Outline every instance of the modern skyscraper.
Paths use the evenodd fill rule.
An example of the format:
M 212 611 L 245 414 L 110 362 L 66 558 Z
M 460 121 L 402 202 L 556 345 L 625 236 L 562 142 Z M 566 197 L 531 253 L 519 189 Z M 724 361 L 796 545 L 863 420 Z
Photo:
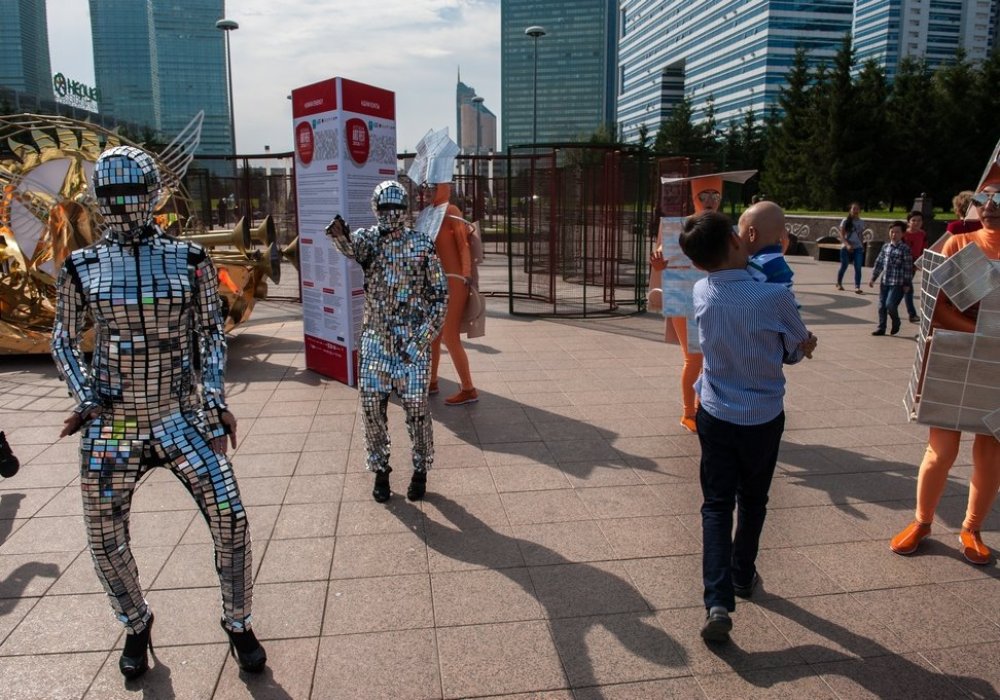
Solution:
M 456 90 L 456 141 L 463 153 L 470 154 L 477 154 L 483 154 L 496 150 L 497 122 L 496 115 L 486 107 L 481 98 L 477 102 L 475 89 L 462 82 L 459 75 Z
M 503 146 L 532 143 L 535 89 L 537 88 L 537 143 L 558 142 L 586 138 L 603 126 L 614 132 L 615 111 L 614 106 L 616 16 L 614 0 L 504 0 L 501 4 L 501 113 Z M 528 26 L 544 26 L 546 35 L 535 40 L 524 33 Z M 537 86 L 535 79 L 535 50 L 537 46 Z
M 683 97 L 691 98 L 696 121 L 703 118 L 710 101 L 714 103 L 715 117 L 721 125 L 751 109 L 760 119 L 776 101 L 798 45 L 808 49 L 810 62 L 830 61 L 851 26 L 854 0 L 828 0 L 824 2 L 776 2 L 764 0 L 620 0 L 618 22 L 619 34 L 617 90 L 617 120 L 625 141 L 636 141 L 640 124 L 646 126 L 651 137 Z
M 205 113 L 201 143 L 198 153 L 202 155 L 224 155 L 233 153 L 230 128 L 226 78 L 224 33 L 215 28 L 215 22 L 224 16 L 225 0 L 90 0 L 96 83 L 101 95 L 100 111 L 146 126 L 171 139 L 202 109 Z
M 884 66 L 889 77 L 893 76 L 901 59 L 912 56 L 925 58 L 928 66 L 933 67 L 954 59 L 958 49 L 963 49 L 968 59 L 976 61 L 984 59 L 992 49 L 995 42 L 996 0 L 856 0 L 853 27 L 857 64 L 873 59 Z
M 49 50 L 45 0 L 0 0 L 0 85 L 21 92 L 45 99 L 53 99 L 52 78 Z

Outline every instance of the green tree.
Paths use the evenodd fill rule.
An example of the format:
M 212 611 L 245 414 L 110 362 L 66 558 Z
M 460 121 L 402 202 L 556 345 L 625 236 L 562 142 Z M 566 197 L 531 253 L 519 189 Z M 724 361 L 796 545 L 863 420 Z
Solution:
M 779 109 L 772 111 L 768 132 L 768 147 L 764 160 L 763 189 L 770 197 L 786 206 L 795 208 L 805 206 L 808 201 L 808 177 L 812 164 L 809 149 L 811 131 L 809 121 L 811 111 L 808 99 L 810 78 L 805 47 L 799 46 L 796 50 L 791 68 L 786 77 L 786 84 L 782 87 L 778 100 Z
M 975 186 L 983 164 L 989 157 L 993 144 L 980 143 L 980 134 L 974 129 L 977 106 L 970 99 L 975 93 L 979 82 L 977 72 L 965 56 L 960 50 L 955 61 L 941 66 L 933 74 L 931 82 L 929 117 L 936 132 L 928 145 L 935 165 L 933 172 L 927 172 L 928 180 L 923 188 L 936 202 L 946 201 L 957 191 Z M 995 127 L 982 133 L 995 137 Z
M 887 119 L 888 135 L 884 149 L 886 167 L 889 173 L 886 183 L 890 207 L 900 204 L 908 209 L 915 196 L 926 189 L 932 163 L 929 145 L 932 139 L 932 122 L 927 109 L 930 75 L 924 60 L 907 56 L 899 63 L 887 101 Z
M 699 154 L 704 147 L 703 127 L 694 124 L 692 120 L 693 111 L 691 98 L 685 97 L 674 106 L 668 118 L 662 121 L 655 140 L 654 148 L 657 153 L 669 153 L 686 155 Z
M 872 59 L 865 63 L 856 81 L 852 131 L 854 135 L 854 147 L 851 152 L 852 160 L 850 166 L 856 178 L 852 199 L 857 199 L 867 205 L 875 203 L 885 195 L 887 175 L 883 159 L 884 149 L 883 144 L 887 129 L 886 107 L 888 99 L 888 86 L 884 70 Z

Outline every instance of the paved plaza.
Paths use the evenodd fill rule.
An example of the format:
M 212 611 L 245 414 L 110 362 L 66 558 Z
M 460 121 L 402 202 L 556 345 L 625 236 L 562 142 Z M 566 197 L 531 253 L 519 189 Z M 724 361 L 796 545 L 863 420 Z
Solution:
M 23 463 L 19 475 L 0 483 L 0 695 L 8 700 L 27 698 L 422 698 L 509 697 L 592 700 L 598 698 L 1000 698 L 1000 573 L 995 565 L 978 568 L 963 561 L 956 542 L 965 509 L 971 441 L 964 441 L 931 535 L 918 556 L 905 559 L 890 552 L 887 540 L 913 517 L 916 469 L 923 452 L 926 428 L 906 423 L 901 401 L 910 373 L 916 327 L 905 323 L 901 337 L 873 338 L 876 295 L 834 291 L 836 264 L 791 258 L 804 319 L 821 343 L 813 360 L 788 369 L 787 423 L 758 564 L 764 583 L 751 602 L 738 602 L 731 644 L 710 648 L 701 639 L 699 442 L 678 425 L 681 352 L 662 343 L 662 320 L 653 316 L 562 322 L 508 317 L 505 299 L 492 298 L 487 337 L 466 343 L 481 401 L 471 406 L 445 407 L 442 399 L 458 389 L 448 357 L 442 358 L 442 393 L 431 400 L 437 453 L 426 502 L 406 502 L 409 444 L 400 407 L 390 406 L 395 494 L 386 506 L 372 502 L 356 391 L 305 370 L 300 306 L 288 301 L 264 301 L 231 339 L 227 378 L 229 401 L 240 422 L 240 444 L 233 459 L 252 527 L 255 580 L 254 620 L 270 659 L 265 675 L 240 676 L 218 623 L 221 607 L 208 530 L 183 486 L 164 470 L 154 470 L 138 490 L 132 510 L 133 547 L 155 616 L 153 669 L 126 685 L 116 667 L 123 635 L 98 584 L 85 543 L 77 474 L 78 436 L 56 439 L 71 402 L 48 357 L 0 358 L 0 424 Z M 1000 519 L 995 508 L 982 533 L 986 544 L 1000 551 Z

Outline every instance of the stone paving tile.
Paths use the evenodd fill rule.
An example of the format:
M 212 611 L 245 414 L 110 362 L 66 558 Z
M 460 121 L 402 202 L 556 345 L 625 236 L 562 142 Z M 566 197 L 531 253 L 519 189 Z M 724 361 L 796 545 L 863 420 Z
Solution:
M 254 630 L 261 639 L 272 640 L 276 638 L 313 637 L 321 635 L 322 613 L 328 583 L 324 580 L 286 583 L 255 583 L 253 603 Z
M 404 700 L 441 697 L 441 682 L 434 631 L 430 629 L 421 629 L 324 637 L 320 641 L 312 692 L 314 698 L 341 698 L 376 699 L 391 698 Z
M 431 595 L 431 582 L 426 574 L 336 580 L 329 583 L 322 635 L 350 634 L 434 627 L 434 612 Z
M 535 566 L 541 565 L 608 560 L 615 558 L 613 550 L 597 521 L 571 521 L 573 522 L 545 523 L 513 526 L 513 531 L 526 563 Z
M 548 523 L 581 520 L 591 517 L 590 513 L 579 495 L 579 490 L 570 489 L 551 491 L 511 492 L 501 494 L 503 505 L 512 524 Z
M 0 546 L 0 555 L 52 552 L 80 552 L 86 545 L 86 536 L 79 517 L 71 516 L 32 518 L 14 531 Z
M 84 550 L 64 569 L 58 579 L 47 592 L 51 595 L 80 594 L 87 593 L 102 593 L 103 589 L 95 573 L 93 560 L 88 550 Z M 134 543 L 131 549 L 139 571 L 140 584 L 148 588 L 150 583 L 155 582 L 157 575 L 173 551 L 173 546 L 155 547 L 143 547 Z
M 337 521 L 341 503 L 333 502 L 331 503 L 287 504 L 280 507 L 271 537 L 275 540 L 316 537 L 330 537 L 337 534 Z
M 544 606 L 547 616 L 552 619 L 558 618 L 631 612 L 645 613 L 651 610 L 650 604 L 633 585 L 623 564 L 616 562 L 590 563 L 529 567 L 539 602 Z
M 411 533 L 398 533 L 394 534 L 369 534 L 337 538 L 330 577 L 334 579 L 383 576 L 413 573 L 428 573 L 428 563 L 425 543 L 422 538 Z
M 37 604 L 42 598 L 28 597 L 24 596 L 17 598 L 0 599 L 0 650 L 2 650 L 2 644 L 11 633 Z
M 8 700 L 36 700 L 43 698 L 54 700 L 77 700 L 83 696 L 91 682 L 98 673 L 107 656 L 106 652 L 91 653 L 51 654 L 0 658 L 0 687 L 4 687 L 4 697 Z
M 234 660 L 228 655 L 212 697 L 216 700 L 287 700 L 308 697 L 313 678 L 319 638 L 268 640 L 266 648 L 268 659 L 267 667 L 261 674 L 242 673 Z
M 948 678 L 940 673 L 923 658 L 917 655 L 903 655 L 861 659 L 852 659 L 812 666 L 813 671 L 822 674 L 822 679 L 842 698 L 873 698 L 891 700 L 909 700 L 920 698 L 948 700 L 968 697 Z M 991 691 L 978 697 L 995 697 Z M 977 690 L 988 686 L 984 683 L 979 683 Z
M 743 700 L 750 698 L 757 700 L 800 700 L 805 697 L 814 700 L 841 700 L 841 698 L 857 698 L 862 696 L 854 694 L 837 695 L 821 677 L 816 676 L 816 667 L 802 665 L 777 668 L 772 668 L 734 673 L 721 673 L 704 676 L 699 676 L 697 680 L 703 693 L 713 700 Z
M 51 552 L 42 554 L 0 555 L 0 601 L 27 597 L 43 596 L 78 555 L 72 552 Z M 5 604 L 0 602 L 0 612 Z
M 87 651 L 106 651 L 114 647 L 122 629 L 114 620 L 106 595 L 102 594 L 51 596 L 41 598 L 0 646 L 0 656 Z
M 462 698 L 480 695 L 501 694 L 559 689 L 566 687 L 566 681 L 549 628 L 543 621 L 530 621 L 442 628 L 437 630 L 437 641 L 441 667 L 441 679 L 445 698 Z
M 171 697 L 180 700 L 197 700 L 211 696 L 214 689 L 228 649 L 226 645 L 210 645 L 155 647 L 155 659 L 150 659 L 150 669 L 141 678 L 134 681 L 124 682 L 118 668 L 118 653 L 111 653 L 84 698 L 94 700 L 110 700 L 134 698 L 140 696 L 146 699 Z
M 268 543 L 256 581 L 273 583 L 294 581 L 327 580 L 337 538 L 331 537 L 275 540 Z
M 536 596 L 531 578 L 526 568 L 506 568 L 499 570 L 480 570 L 432 573 L 431 578 L 434 603 L 434 623 L 438 627 L 521 621 L 542 619 L 544 614 Z

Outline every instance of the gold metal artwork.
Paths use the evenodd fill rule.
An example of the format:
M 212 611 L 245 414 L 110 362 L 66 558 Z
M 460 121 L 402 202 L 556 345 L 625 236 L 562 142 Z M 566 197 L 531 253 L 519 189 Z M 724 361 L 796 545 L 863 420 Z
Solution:
M 119 145 L 141 146 L 112 131 L 90 123 L 59 116 L 22 114 L 0 116 L 0 354 L 48 354 L 54 315 L 55 284 L 59 269 L 70 251 L 93 244 L 100 236 L 101 220 L 89 186 L 96 160 L 104 149 Z M 220 291 L 227 313 L 225 327 L 227 332 L 250 317 L 256 299 L 267 297 L 267 279 L 279 282 L 282 251 L 277 245 L 274 225 L 269 216 L 253 231 L 241 220 L 232 231 L 208 231 L 193 217 L 188 217 L 192 202 L 181 181 L 199 140 L 202 117 L 199 113 L 185 131 L 161 153 L 151 153 L 161 171 L 164 188 L 156 213 L 157 222 L 171 235 L 195 240 L 207 247 L 220 275 Z M 85 339 L 85 350 L 91 350 L 90 338 Z

